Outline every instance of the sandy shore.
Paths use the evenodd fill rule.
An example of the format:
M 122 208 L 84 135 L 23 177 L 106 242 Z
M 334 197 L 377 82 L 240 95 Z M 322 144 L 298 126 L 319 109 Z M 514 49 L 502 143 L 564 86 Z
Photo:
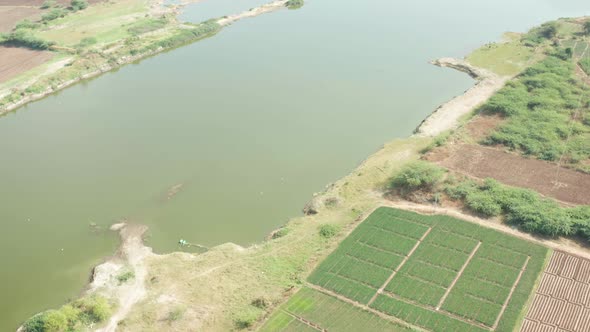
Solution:
M 440 106 L 416 128 L 415 134 L 419 136 L 427 136 L 434 137 L 448 130 L 456 129 L 461 117 L 467 114 L 486 101 L 508 81 L 511 77 L 502 77 L 483 69 L 475 67 L 463 60 L 451 58 L 442 58 L 432 62 L 432 64 L 442 67 L 449 67 L 466 73 L 478 81 L 477 83 L 463 94 L 454 98 L 448 102 Z

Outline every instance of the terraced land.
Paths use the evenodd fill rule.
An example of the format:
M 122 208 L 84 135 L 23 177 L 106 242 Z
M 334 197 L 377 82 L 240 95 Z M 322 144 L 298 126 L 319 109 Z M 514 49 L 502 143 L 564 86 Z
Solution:
M 549 255 L 547 248 L 477 225 L 446 216 L 427 216 L 405 211 L 388 208 L 379 208 L 364 221 L 308 278 L 311 287 L 329 297 L 341 297 L 342 305 L 361 310 L 386 322 L 391 319 L 404 321 L 411 326 L 433 331 L 512 331 L 517 327 L 532 291 Z M 305 291 L 287 303 L 284 308 L 288 308 L 308 297 L 309 290 Z M 321 329 L 340 331 L 354 331 L 354 329 L 331 329 L 318 323 Z M 321 303 L 315 305 L 315 310 L 322 312 L 323 308 Z M 275 315 L 268 323 L 279 320 Z M 308 316 L 309 321 L 314 323 L 314 318 Z

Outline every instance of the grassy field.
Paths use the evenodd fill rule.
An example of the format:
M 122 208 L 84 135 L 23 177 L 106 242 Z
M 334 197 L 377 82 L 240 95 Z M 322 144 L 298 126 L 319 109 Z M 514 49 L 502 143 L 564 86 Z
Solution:
M 364 221 L 308 278 L 309 282 L 417 326 L 436 331 L 481 331 L 490 330 L 509 331 L 515 327 L 548 255 L 548 249 L 483 227 L 446 216 L 426 216 L 405 211 L 387 208 L 379 208 Z
M 512 33 L 506 33 L 503 38 L 503 41 L 498 43 L 490 43 L 479 48 L 470 54 L 467 58 L 468 62 L 476 66 L 490 70 L 495 73 L 504 76 L 513 76 L 519 73 L 532 63 L 542 59 L 543 55 L 537 52 L 532 48 L 524 46 L 520 40 L 520 34 Z
M 412 331 L 410 329 L 381 318 L 370 312 L 361 309 L 330 296 L 309 288 L 304 288 L 295 295 L 279 310 L 272 315 L 264 326 L 259 330 L 264 332 L 279 331 L 317 331 L 323 329 L 330 331 L 349 331 L 353 332 L 360 331 L 370 332 L 389 331 Z M 308 324 L 303 323 L 301 318 L 315 325 L 315 329 Z

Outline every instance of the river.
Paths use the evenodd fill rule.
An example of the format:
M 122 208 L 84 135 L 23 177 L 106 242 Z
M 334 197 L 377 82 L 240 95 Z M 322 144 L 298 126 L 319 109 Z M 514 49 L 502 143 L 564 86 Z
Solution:
M 309 0 L 301 10 L 284 10 L 236 23 L 213 38 L 168 52 L 75 86 L 0 118 L 0 267 L 0 331 L 9 331 L 33 313 L 57 306 L 80 293 L 88 279 L 92 267 L 115 250 L 118 238 L 104 229 L 121 218 L 150 226 L 147 242 L 159 254 L 176 250 L 179 238 L 208 246 L 230 241 L 243 245 L 261 241 L 270 231 L 300 213 L 302 206 L 314 193 L 346 174 L 385 142 L 409 135 L 419 122 L 443 102 L 463 92 L 473 83 L 467 75 L 427 64 L 430 59 L 446 56 L 462 56 L 480 45 L 497 39 L 505 31 L 521 31 L 547 20 L 565 16 L 580 16 L 589 13 L 585 1 L 535 0 L 485 2 L 462 0 L 434 1 L 404 1 L 369 0 L 353 2 L 330 0 Z M 205 0 L 189 7 L 182 17 L 197 21 L 212 15 L 231 14 L 262 1 Z

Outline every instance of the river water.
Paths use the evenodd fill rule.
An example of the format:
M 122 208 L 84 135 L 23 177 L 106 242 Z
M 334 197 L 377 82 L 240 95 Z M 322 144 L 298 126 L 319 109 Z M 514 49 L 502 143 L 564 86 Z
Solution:
M 244 245 L 262 240 L 267 233 L 299 213 L 305 202 L 325 185 L 345 175 L 386 141 L 409 135 L 419 122 L 441 103 L 461 93 L 473 83 L 466 75 L 427 64 L 430 59 L 446 56 L 462 56 L 482 44 L 497 39 L 505 30 L 521 31 L 549 19 L 589 14 L 585 1 L 535 0 L 482 2 L 465 0 L 431 1 L 366 0 L 362 1 L 309 0 L 301 10 L 284 10 L 236 23 L 214 37 L 128 66 L 88 82 L 73 87 L 0 118 L 0 324 L 0 332 L 14 329 L 24 318 L 77 296 L 87 281 L 91 267 L 116 250 L 117 236 L 104 230 L 112 223 L 124 219 L 150 225 L 148 243 L 159 253 L 176 251 L 179 238 L 209 246 L 229 241 Z M 205 0 L 188 8 L 182 18 L 197 21 L 243 9 L 259 4 L 260 0 Z M 169 190 L 175 186 L 181 189 L 169 199 Z

